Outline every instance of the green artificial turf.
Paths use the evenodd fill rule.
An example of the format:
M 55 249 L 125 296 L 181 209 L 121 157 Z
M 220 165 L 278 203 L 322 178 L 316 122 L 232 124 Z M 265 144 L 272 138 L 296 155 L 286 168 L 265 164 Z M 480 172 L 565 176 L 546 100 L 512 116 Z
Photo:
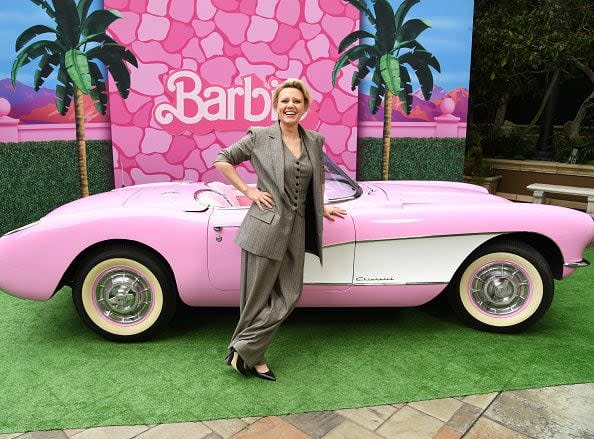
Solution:
M 124 424 L 148 424 L 280 414 L 382 404 L 514 389 L 594 381 L 594 337 L 594 267 L 588 267 L 556 285 L 556 295 L 551 308 L 541 321 L 523 334 L 505 335 L 482 332 L 465 327 L 440 304 L 414 308 L 388 309 L 298 309 L 282 326 L 268 353 L 268 359 L 279 380 L 273 383 L 252 377 L 245 379 L 223 364 L 226 347 L 237 317 L 237 309 L 206 309 L 187 311 L 181 315 L 153 341 L 133 344 L 121 344 L 105 341 L 85 328 L 75 313 L 68 290 L 63 290 L 47 303 L 27 301 L 0 294 L 1 330 L 0 433 Z M 585 256 L 594 261 L 594 250 L 588 250 Z

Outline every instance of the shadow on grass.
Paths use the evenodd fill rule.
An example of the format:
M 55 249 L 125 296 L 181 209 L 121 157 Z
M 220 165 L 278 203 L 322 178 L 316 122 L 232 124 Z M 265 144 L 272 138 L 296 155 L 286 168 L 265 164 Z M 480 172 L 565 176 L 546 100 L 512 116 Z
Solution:
M 445 298 L 439 297 L 431 302 L 417 307 L 397 308 L 296 308 L 281 326 L 306 333 L 313 330 L 322 331 L 326 337 L 333 337 L 334 333 L 340 335 L 354 330 L 366 333 L 375 329 L 381 331 L 387 328 L 404 336 L 424 331 L 436 335 L 453 331 L 475 331 L 459 320 L 449 306 Z M 65 338 L 87 340 L 92 339 L 103 340 L 83 323 L 73 307 L 70 288 L 65 288 L 47 303 L 24 302 L 36 309 L 34 313 L 37 324 L 27 329 L 31 337 L 43 337 L 57 341 Z M 183 305 L 178 307 L 170 323 L 153 336 L 148 342 L 156 342 L 197 336 L 201 333 L 213 331 L 231 335 L 239 318 L 239 310 L 235 307 L 191 307 Z M 528 331 L 535 334 L 560 328 L 553 305 L 552 309 Z
M 438 299 L 418 307 L 398 308 L 296 308 L 281 326 L 307 329 L 313 325 L 340 328 L 356 326 L 367 329 L 377 326 L 391 326 L 394 330 L 407 331 L 421 323 L 429 328 L 441 328 L 449 326 L 464 327 L 449 307 L 446 300 Z M 29 312 L 35 307 L 35 317 L 38 323 L 31 331 L 43 331 L 45 336 L 58 339 L 65 337 L 80 337 L 85 338 L 96 336 L 84 324 L 78 315 L 72 302 L 70 288 L 63 288 L 48 303 L 23 302 L 23 305 L 28 304 Z M 231 333 L 235 326 L 239 317 L 239 310 L 235 307 L 192 307 L 182 305 L 177 307 L 176 312 L 169 325 L 154 336 L 153 341 L 180 337 L 206 329 L 215 328 Z

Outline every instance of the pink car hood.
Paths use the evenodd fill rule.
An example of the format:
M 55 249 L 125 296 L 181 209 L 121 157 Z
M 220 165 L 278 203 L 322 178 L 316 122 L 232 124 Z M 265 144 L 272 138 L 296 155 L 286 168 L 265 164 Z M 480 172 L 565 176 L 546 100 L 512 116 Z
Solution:
M 138 190 L 127 199 L 124 203 L 124 207 L 159 208 L 184 211 L 204 211 L 207 207 L 195 200 L 195 194 L 198 189 L 205 187 L 205 183 L 192 183 L 178 182 L 176 183 L 168 183 L 145 185 L 137 186 Z
M 175 182 L 171 183 L 161 183 L 147 184 L 125 187 L 75 200 L 57 208 L 50 212 L 47 217 L 76 214 L 84 214 L 97 211 L 125 207 L 155 208 L 182 211 L 202 211 L 207 209 L 195 200 L 194 195 L 197 189 L 204 187 L 204 183 L 188 183 Z
M 367 184 L 383 191 L 388 199 L 393 202 L 400 202 L 403 206 L 417 204 L 444 204 L 448 205 L 477 204 L 511 203 L 509 200 L 489 194 L 485 188 L 476 185 L 452 182 L 432 181 L 385 181 L 383 182 L 368 182 Z

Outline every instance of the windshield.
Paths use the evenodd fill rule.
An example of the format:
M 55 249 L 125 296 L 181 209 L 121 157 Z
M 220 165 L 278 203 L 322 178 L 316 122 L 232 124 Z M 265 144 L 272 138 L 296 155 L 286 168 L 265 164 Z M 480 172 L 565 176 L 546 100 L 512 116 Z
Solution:
M 325 197 L 328 202 L 338 202 L 356 198 L 360 196 L 362 192 L 361 187 L 354 181 L 329 158 L 324 153 L 325 183 Z
M 323 160 L 325 175 L 325 202 L 330 203 L 339 202 L 354 199 L 358 197 L 362 194 L 362 188 L 354 181 L 330 159 L 324 154 Z M 234 190 L 231 185 L 217 181 L 207 183 L 208 187 L 202 188 L 197 190 L 194 195 L 196 201 L 206 206 L 211 206 L 219 208 L 243 208 L 251 205 L 251 200 Z

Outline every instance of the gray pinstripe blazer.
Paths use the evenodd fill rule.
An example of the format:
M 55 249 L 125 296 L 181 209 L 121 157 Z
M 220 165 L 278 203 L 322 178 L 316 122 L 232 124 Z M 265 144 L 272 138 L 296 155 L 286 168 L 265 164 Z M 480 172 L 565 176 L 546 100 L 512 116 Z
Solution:
M 227 148 L 222 149 L 214 162 L 221 161 L 236 165 L 249 159 L 258 177 L 257 188 L 270 193 L 275 203 L 272 209 L 261 211 L 255 203 L 251 205 L 237 235 L 235 242 L 244 249 L 254 254 L 276 260 L 281 260 L 285 253 L 291 226 L 292 212 L 287 207 L 291 203 L 284 191 L 284 165 L 282 135 L 279 122 L 267 127 L 250 127 L 246 136 Z M 322 185 L 324 181 L 323 150 L 324 138 L 317 132 L 306 130 L 298 126 L 313 168 L 313 174 L 306 199 L 306 227 L 305 250 L 318 256 L 322 263 L 323 194 Z

